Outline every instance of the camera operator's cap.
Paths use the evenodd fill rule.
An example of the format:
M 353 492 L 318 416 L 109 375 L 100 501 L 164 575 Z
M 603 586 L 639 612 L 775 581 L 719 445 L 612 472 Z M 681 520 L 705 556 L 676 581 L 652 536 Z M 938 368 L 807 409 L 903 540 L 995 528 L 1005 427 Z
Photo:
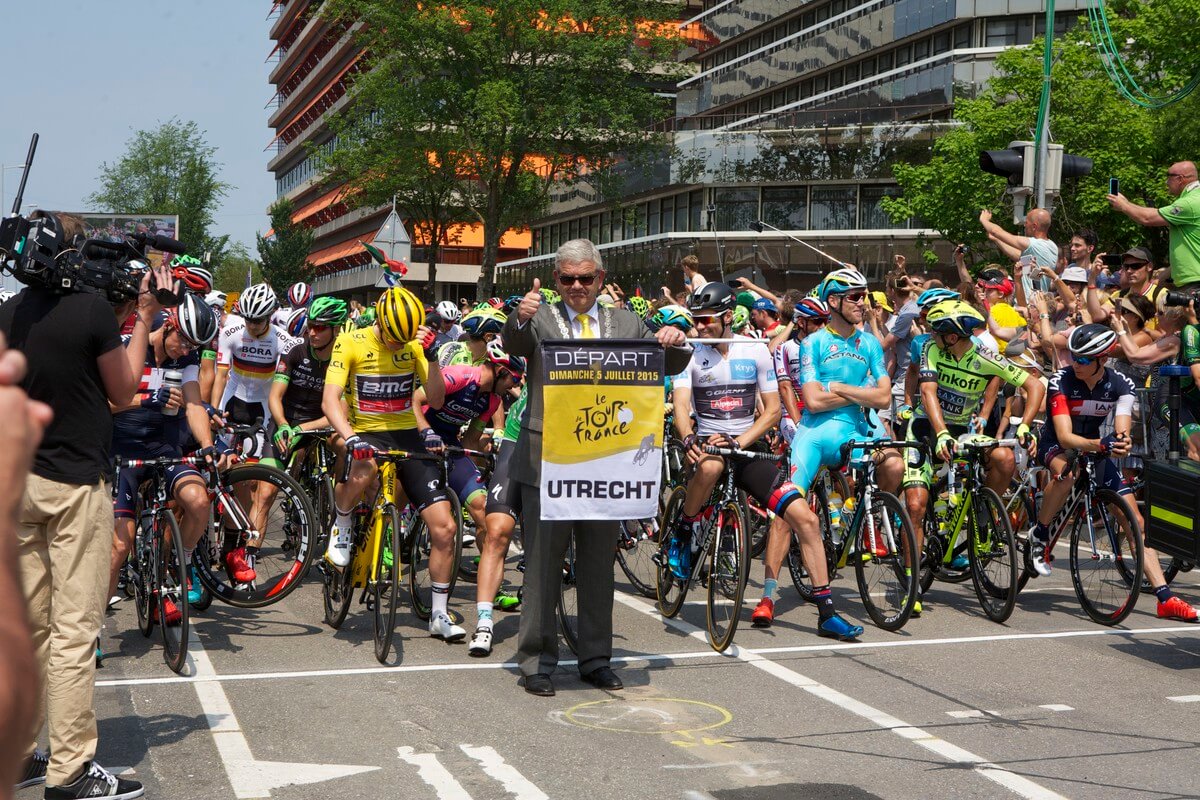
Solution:
M 752 310 L 766 311 L 775 314 L 779 314 L 774 302 L 767 298 L 760 298 L 753 302 Z
M 1082 267 L 1076 266 L 1072 266 L 1064 269 L 1061 276 L 1063 281 L 1069 283 L 1082 283 L 1086 284 L 1088 281 L 1088 272 Z
M 871 291 L 870 295 L 873 303 L 877 306 L 890 313 L 894 312 L 894 309 L 888 300 L 886 294 L 882 291 Z
M 1122 254 L 1122 259 L 1131 258 L 1146 263 L 1153 263 L 1153 255 L 1147 248 L 1141 247 L 1133 247 Z

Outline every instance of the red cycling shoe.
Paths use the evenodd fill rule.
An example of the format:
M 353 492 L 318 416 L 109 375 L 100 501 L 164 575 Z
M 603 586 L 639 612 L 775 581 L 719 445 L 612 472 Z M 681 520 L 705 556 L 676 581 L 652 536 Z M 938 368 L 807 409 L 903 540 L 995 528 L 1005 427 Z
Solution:
M 773 600 L 764 597 L 759 603 L 753 612 L 751 618 L 753 627 L 770 627 L 773 621 L 774 607 Z
M 1166 601 L 1157 603 L 1157 614 L 1158 618 L 1170 619 L 1185 622 L 1196 622 L 1198 618 L 1197 611 L 1188 603 L 1181 598 L 1173 595 Z
M 226 554 L 225 560 L 234 581 L 238 583 L 252 583 L 256 578 L 256 572 L 248 561 L 244 547 L 239 547 Z

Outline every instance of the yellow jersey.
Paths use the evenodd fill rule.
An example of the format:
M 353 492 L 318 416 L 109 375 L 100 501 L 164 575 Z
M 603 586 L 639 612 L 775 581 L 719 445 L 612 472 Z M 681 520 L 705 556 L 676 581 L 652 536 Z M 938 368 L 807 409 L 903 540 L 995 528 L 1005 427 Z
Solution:
M 341 386 L 350 411 L 349 418 L 352 428 L 357 432 L 372 432 L 416 429 L 416 420 L 412 410 L 412 397 L 419 381 L 423 385 L 428 377 L 428 363 L 420 345 L 415 340 L 394 351 L 390 349 L 380 340 L 373 325 L 367 328 L 342 333 L 337 337 L 326 376 L 326 382 Z

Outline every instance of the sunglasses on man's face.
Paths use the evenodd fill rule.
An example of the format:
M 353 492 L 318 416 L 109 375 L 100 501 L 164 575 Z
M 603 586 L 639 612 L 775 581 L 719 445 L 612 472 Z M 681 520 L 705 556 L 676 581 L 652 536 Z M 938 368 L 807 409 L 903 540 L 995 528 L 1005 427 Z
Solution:
M 1121 269 L 1128 271 L 1135 271 L 1147 266 L 1147 262 L 1143 262 L 1139 263 L 1127 263 L 1122 265 Z
M 694 322 L 698 324 L 710 324 L 722 320 L 724 314 L 711 314 L 709 315 L 693 315 Z
M 332 326 L 310 322 L 306 325 L 309 332 L 316 333 L 324 332 L 330 330 Z
M 866 293 L 862 292 L 854 292 L 843 295 L 843 299 L 855 304 L 863 302 L 866 297 Z
M 560 274 L 557 277 L 558 281 L 562 286 L 567 287 L 571 286 L 576 283 L 586 287 L 593 285 L 597 277 L 596 273 L 585 275 L 574 275 L 572 276 Z

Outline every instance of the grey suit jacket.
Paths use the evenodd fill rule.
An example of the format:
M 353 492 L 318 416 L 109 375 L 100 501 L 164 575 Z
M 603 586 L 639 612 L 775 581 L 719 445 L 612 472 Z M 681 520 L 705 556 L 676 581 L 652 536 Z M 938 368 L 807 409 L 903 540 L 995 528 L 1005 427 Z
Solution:
M 542 367 L 539 344 L 543 340 L 564 338 L 556 315 L 565 322 L 569 332 L 571 311 L 562 302 L 555 304 L 542 303 L 534 317 L 520 327 L 516 313 L 510 315 L 502 333 L 505 351 L 528 359 L 526 374 L 528 398 L 513 456 L 511 476 L 522 483 L 541 486 L 541 441 L 543 426 L 542 387 L 541 381 Z M 598 336 L 602 338 L 649 339 L 655 338 L 637 315 L 627 310 L 599 306 L 598 310 L 600 317 Z M 691 361 L 692 347 L 687 345 L 666 350 L 665 365 L 667 375 L 674 375 L 683 371 Z

